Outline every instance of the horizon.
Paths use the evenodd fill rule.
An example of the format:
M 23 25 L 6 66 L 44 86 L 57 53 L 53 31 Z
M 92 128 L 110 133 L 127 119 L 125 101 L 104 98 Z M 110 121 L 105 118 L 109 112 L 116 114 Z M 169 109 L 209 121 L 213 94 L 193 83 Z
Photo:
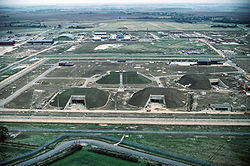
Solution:
M 160 0 L 156 0 L 152 3 L 152 1 L 148 0 L 118 0 L 120 1 L 112 0 L 86 0 L 83 2 L 80 0 L 64 0 L 66 1 L 55 0 L 51 1 L 47 0 L 36 0 L 38 1 L 26 0 L 23 1 L 19 0 L 10 0 L 8 1 L 0 0 L 0 6 L 44 6 L 59 5 L 57 6 L 64 5 L 113 5 L 120 5 L 125 4 L 123 5 L 134 4 L 144 4 L 146 5 L 151 4 L 155 4 L 155 5 L 159 4 L 249 4 L 250 0 L 222 0 L 218 3 L 218 1 L 216 0 L 174 0 L 166 0 L 164 1 Z

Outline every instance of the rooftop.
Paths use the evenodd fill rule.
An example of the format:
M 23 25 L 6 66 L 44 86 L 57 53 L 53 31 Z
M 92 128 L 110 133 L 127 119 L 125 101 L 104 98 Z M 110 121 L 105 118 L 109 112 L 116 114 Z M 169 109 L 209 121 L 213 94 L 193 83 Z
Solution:
M 59 37 L 67 37 L 72 39 L 72 40 L 76 38 L 74 35 L 67 33 L 59 35 Z

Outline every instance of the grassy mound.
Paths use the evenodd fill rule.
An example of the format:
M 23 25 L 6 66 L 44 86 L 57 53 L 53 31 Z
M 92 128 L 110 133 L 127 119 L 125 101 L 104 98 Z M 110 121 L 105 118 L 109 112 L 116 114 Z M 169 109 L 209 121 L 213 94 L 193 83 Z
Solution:
M 148 79 L 138 74 L 136 73 L 138 72 L 124 72 L 123 75 L 123 83 L 126 84 L 144 84 L 151 83 L 151 80 Z M 110 74 L 104 77 L 97 81 L 98 84 L 119 84 L 120 82 L 120 73 L 118 72 L 110 72 Z
M 105 105 L 108 99 L 109 93 L 105 91 L 94 88 L 72 88 L 66 90 L 60 94 L 56 96 L 54 100 L 51 104 L 53 106 L 54 106 L 58 107 L 58 103 L 59 103 L 59 107 L 65 107 L 65 106 L 70 98 L 71 95 L 85 95 L 86 103 L 86 107 L 89 108 L 100 107 Z
M 151 88 L 146 88 L 135 93 L 131 99 L 129 100 L 129 104 L 139 107 L 144 107 L 150 95 L 164 95 L 165 100 L 167 109 L 168 108 L 176 108 L 184 106 L 184 104 L 185 103 L 181 102 L 186 100 L 186 97 L 185 92 L 180 91 L 176 89 L 170 88 L 157 88 L 149 87 Z
M 188 74 L 190 75 L 186 75 L 182 76 L 180 80 L 179 79 L 179 83 L 183 85 L 187 85 L 191 84 L 192 85 L 188 88 L 195 89 L 210 90 L 211 88 L 210 82 L 207 76 L 206 75 L 196 74 Z

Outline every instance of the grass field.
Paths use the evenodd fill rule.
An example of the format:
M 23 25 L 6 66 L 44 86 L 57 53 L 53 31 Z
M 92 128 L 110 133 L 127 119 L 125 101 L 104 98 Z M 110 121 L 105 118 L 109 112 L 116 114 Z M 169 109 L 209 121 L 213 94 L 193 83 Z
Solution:
M 123 75 L 123 83 L 126 84 L 142 84 L 151 83 L 151 80 L 149 80 L 146 78 L 140 75 L 135 72 L 124 72 Z M 98 84 L 119 84 L 120 82 L 120 73 L 118 72 L 111 72 L 110 74 L 104 77 L 97 81 Z
M 247 165 L 249 162 L 249 148 L 250 144 L 249 140 L 249 136 L 244 136 L 226 135 L 222 136 L 218 135 L 198 135 L 192 134 L 188 135 L 162 134 L 129 134 L 129 137 L 124 139 L 127 141 L 142 144 L 166 151 L 197 159 L 215 163 L 219 165 Z M 144 130 L 167 131 L 212 131 L 219 132 L 217 131 L 236 132 L 248 132 L 250 131 L 249 127 L 234 127 L 212 126 L 177 126 L 155 125 L 113 125 L 101 126 L 97 124 L 43 124 L 35 123 L 33 124 L 23 123 L 21 128 L 37 128 L 60 129 L 116 129 L 125 131 L 126 127 L 129 127 L 129 130 Z M 21 144 L 29 144 L 34 146 L 34 148 L 45 143 L 54 138 L 61 133 L 33 132 L 23 132 L 14 139 L 9 139 L 6 141 Z M 17 156 L 30 149 L 24 149 L 19 151 L 8 146 L 0 144 L 0 148 L 5 147 L 7 151 L 2 151 L 2 155 L 11 157 L 12 150 Z M 11 128 L 20 128 L 20 123 L 6 123 L 2 125 Z M 122 138 L 122 134 L 111 134 L 112 137 Z
M 17 145 L 13 145 L 9 144 L 7 145 L 3 143 L 0 143 L 0 161 L 2 161 L 15 157 L 19 155 L 30 151 L 34 149 L 33 148 L 19 147 L 21 146 L 14 147 Z
M 33 150 L 46 143 L 57 136 L 57 134 L 51 133 L 53 134 L 47 133 L 21 133 L 14 139 L 10 138 L 6 140 L 9 143 L 1 142 L 0 145 L 0 161 L 3 161 L 12 158 L 30 151 Z
M 128 130 L 139 130 L 168 131 L 197 131 L 216 132 L 220 131 L 231 132 L 250 132 L 250 128 L 248 127 L 244 127 L 230 126 L 232 127 L 224 126 L 226 127 L 220 126 L 176 126 L 156 125 L 133 125 L 113 124 L 108 124 L 104 126 L 97 124 L 61 124 L 63 123 L 58 124 L 38 123 L 22 123 L 22 128 L 33 128 L 38 129 L 42 128 L 49 129 L 115 129 L 124 130 L 125 132 L 126 127 L 127 127 L 131 128 Z M 0 123 L 1 126 L 4 126 L 8 128 L 20 128 L 20 123 Z
M 122 29 L 126 28 L 126 31 L 148 31 L 146 30 L 153 31 L 174 31 L 178 30 L 191 31 L 238 31 L 241 29 L 239 28 L 211 28 L 211 24 L 207 23 L 197 23 L 193 24 L 187 23 L 167 22 L 159 22 L 139 21 L 133 22 L 131 21 L 126 21 L 122 22 L 118 22 L 104 23 L 98 24 L 100 25 L 94 28 L 84 30 L 87 31 L 119 31 Z
M 25 28 L 27 27 L 23 28 L 20 28 L 16 27 L 13 29 L 12 29 L 8 27 L 6 31 L 5 29 L 1 29 L 0 32 L 0 34 L 5 34 L 9 31 L 8 30 L 10 30 L 14 33 L 38 33 L 42 31 L 44 31 L 47 29 L 43 28 Z
M 121 42 L 122 46 L 118 48 L 111 48 L 103 50 L 93 50 L 98 46 L 104 44 L 115 44 L 112 42 L 101 42 L 87 43 L 87 42 L 76 45 L 75 49 L 71 51 L 65 51 L 65 49 L 57 50 L 56 53 L 61 52 L 59 53 L 70 54 L 74 54 L 95 53 L 114 53 L 121 54 L 125 54 L 141 53 L 148 54 L 152 53 L 163 54 L 171 54 L 176 55 L 179 50 L 202 50 L 205 52 L 205 56 L 209 56 L 206 54 L 212 55 L 216 55 L 216 53 L 209 47 L 203 43 L 202 43 L 198 41 L 190 41 L 186 39 L 161 39 L 163 40 L 153 42 L 153 43 L 136 42 L 130 43 L 132 42 Z M 201 55 L 197 54 L 196 56 L 204 56 L 203 54 Z M 52 54 L 52 51 L 49 51 L 48 54 Z M 177 56 L 182 56 L 178 54 Z
M 142 164 L 128 161 L 112 157 L 88 151 L 85 149 L 82 150 L 77 152 L 67 157 L 52 164 L 50 165 L 53 166 L 60 166 L 64 165 L 79 166 L 85 165 L 88 166 L 115 166 L 119 165 L 126 166 L 135 166 L 144 165 Z
M 250 144 L 248 136 L 211 136 L 205 135 L 201 136 L 195 135 L 168 135 L 146 134 L 140 135 L 130 135 L 126 140 L 137 143 L 153 147 L 167 151 L 196 159 L 214 163 L 220 165 L 226 165 L 230 166 L 237 165 L 246 165 L 250 162 L 249 155 L 249 148 Z
M 174 135 L 152 134 L 129 134 L 129 137 L 124 140 L 152 147 L 177 154 L 193 158 L 200 160 L 211 162 L 220 165 L 247 165 L 249 162 L 249 152 L 248 148 L 250 144 L 247 136 L 223 135 L 225 136 L 215 135 Z M 39 145 L 43 144 L 56 137 L 56 134 L 51 133 L 51 134 L 41 132 L 32 134 L 32 136 L 28 131 L 23 133 L 11 142 L 21 143 L 35 145 Z M 211 130 L 218 131 L 236 130 L 240 131 L 249 130 L 249 128 L 245 127 L 225 127 L 191 126 L 161 126 L 170 130 L 175 129 L 176 132 L 178 129 L 186 131 L 188 130 L 197 131 Z M 66 164 L 71 161 L 73 165 L 73 163 L 78 164 L 78 162 L 82 163 L 82 160 L 75 156 L 76 153 L 54 164 L 68 165 Z M 106 156 L 98 156 L 94 161 L 101 157 L 105 157 L 104 161 L 108 163 L 117 159 Z M 113 134 L 109 136 L 120 138 L 123 136 L 120 134 Z M 11 149 L 10 150 L 2 153 L 6 155 L 10 153 Z M 81 153 L 83 160 L 88 160 L 83 157 L 85 152 Z M 85 155 L 90 159 L 93 160 L 92 156 Z M 21 152 L 16 151 L 16 155 L 21 154 Z M 89 152 L 95 156 L 95 153 Z M 161 130 L 159 127 L 157 130 Z M 125 160 L 121 160 L 122 163 Z M 89 163 L 83 163 L 87 165 Z M 147 125 L 148 127 L 152 126 Z M 139 127 L 143 125 L 137 126 Z M 42 139 L 39 137 L 43 137 Z
M 108 99 L 109 93 L 105 91 L 94 88 L 72 88 L 66 90 L 60 94 L 56 96 L 54 100 L 51 104 L 51 105 L 57 107 L 59 104 L 59 107 L 65 107 L 71 95 L 85 95 L 86 99 L 86 104 L 87 108 L 101 107 L 101 106 L 105 105 Z

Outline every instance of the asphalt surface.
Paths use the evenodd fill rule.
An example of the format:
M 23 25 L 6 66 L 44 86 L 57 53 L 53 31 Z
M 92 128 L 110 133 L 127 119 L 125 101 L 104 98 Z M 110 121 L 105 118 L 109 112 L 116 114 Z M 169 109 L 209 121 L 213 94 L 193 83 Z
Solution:
M 54 132 L 73 133 L 117 133 L 136 134 L 160 134 L 179 135 L 242 135 L 240 136 L 246 135 L 250 135 L 250 132 L 224 132 L 220 131 L 216 132 L 206 132 L 188 131 L 153 131 L 135 130 L 114 130 L 116 129 L 108 130 L 87 130 L 65 129 L 50 129 L 40 128 L 36 129 L 32 128 L 8 128 L 9 131 L 28 132 Z
M 83 124 L 88 123 L 97 124 L 101 123 L 110 124 L 148 124 L 169 125 L 205 125 L 226 126 L 250 126 L 250 119 L 194 119 L 188 118 L 184 119 L 168 118 L 142 118 L 120 117 L 71 117 L 46 116 L 0 116 L 0 122 L 4 122 L 29 123 L 76 123 Z
M 117 146 L 100 141 L 88 139 L 79 139 L 81 140 L 77 140 L 69 141 L 65 142 L 56 147 L 52 150 L 46 153 L 29 160 L 19 164 L 16 165 L 19 166 L 25 166 L 32 165 L 38 162 L 54 155 L 73 145 L 79 144 L 82 145 L 86 145 L 86 144 L 95 146 L 103 148 L 109 150 L 127 154 L 132 155 L 138 156 L 144 158 L 145 158 L 159 162 L 164 164 L 171 165 L 182 166 L 186 166 L 186 164 L 185 164 L 171 160 L 156 156 L 141 152 L 140 152 L 122 147 Z

